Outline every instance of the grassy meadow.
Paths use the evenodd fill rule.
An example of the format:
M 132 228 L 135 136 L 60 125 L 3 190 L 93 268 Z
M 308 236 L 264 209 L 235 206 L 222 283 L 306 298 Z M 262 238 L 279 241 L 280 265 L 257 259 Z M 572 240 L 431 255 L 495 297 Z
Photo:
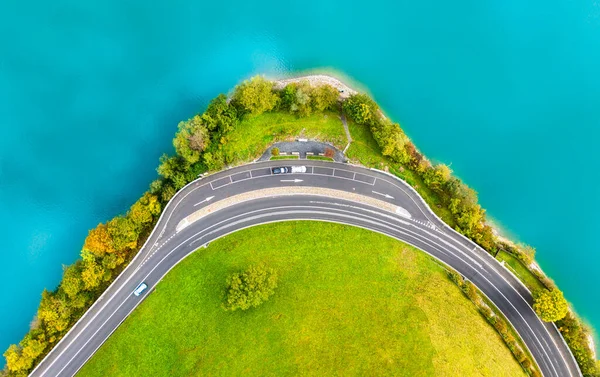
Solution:
M 524 376 L 523 371 L 495 331 L 447 277 L 445 270 L 427 255 L 405 244 L 379 234 L 343 225 L 313 222 L 286 222 L 260 226 L 240 231 L 211 243 L 207 249 L 200 249 L 174 268 L 140 307 L 124 322 L 80 372 L 77 376 L 286 376 L 299 375 L 320 376 L 343 375 L 459 376 Z M 256 264 L 265 264 L 279 272 L 279 285 L 272 297 L 260 307 L 244 311 L 227 312 L 221 307 L 227 275 Z

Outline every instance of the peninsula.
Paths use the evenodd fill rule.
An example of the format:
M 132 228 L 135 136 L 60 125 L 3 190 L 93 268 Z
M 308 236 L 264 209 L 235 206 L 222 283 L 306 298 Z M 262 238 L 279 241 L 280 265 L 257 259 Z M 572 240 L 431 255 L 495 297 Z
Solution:
M 431 165 L 396 124 L 384 116 L 374 101 L 331 76 L 316 75 L 275 81 L 256 76 L 238 85 L 230 96 L 218 95 L 204 112 L 181 123 L 173 141 L 177 155 L 161 156 L 157 179 L 128 212 L 92 229 L 84 243 L 79 262 L 66 268 L 60 287 L 43 293 L 37 318 L 26 338 L 6 351 L 6 376 L 40 376 L 174 374 L 184 375 L 195 368 L 217 371 L 227 365 L 229 373 L 264 374 L 269 361 L 279 367 L 278 374 L 347 372 L 362 375 L 366 368 L 391 373 L 398 368 L 434 375 L 460 370 L 460 375 L 598 376 L 600 371 L 585 327 L 570 309 L 559 288 L 535 265 L 533 248 L 516 245 L 496 235 L 488 223 L 474 191 L 453 175 L 447 165 Z M 475 348 L 481 353 L 481 360 L 471 360 Z M 157 351 L 161 358 L 151 362 Z

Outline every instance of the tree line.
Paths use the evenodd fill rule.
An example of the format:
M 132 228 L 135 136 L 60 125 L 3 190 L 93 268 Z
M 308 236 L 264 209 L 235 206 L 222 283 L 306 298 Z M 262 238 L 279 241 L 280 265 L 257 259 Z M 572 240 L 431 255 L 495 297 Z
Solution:
M 368 126 L 382 153 L 392 161 L 410 169 L 420 177 L 428 188 L 438 195 L 442 202 L 452 213 L 455 224 L 455 230 L 471 239 L 489 251 L 495 251 L 497 247 L 491 227 L 486 224 L 485 212 L 478 203 L 477 193 L 451 174 L 449 167 L 443 164 L 433 165 L 419 152 L 397 123 L 392 122 L 383 116 L 377 104 L 365 94 L 358 94 L 352 96 L 343 103 L 343 108 L 346 114 L 359 125 Z
M 102 223 L 89 231 L 80 254 L 81 258 L 73 264 L 63 268 L 63 276 L 58 288 L 53 291 L 44 290 L 37 313 L 30 330 L 18 345 L 11 345 L 5 353 L 7 374 L 17 376 L 25 376 L 32 368 L 62 337 L 83 314 L 116 276 L 120 273 L 124 264 L 137 252 L 139 246 L 153 226 L 161 211 L 162 203 L 157 195 L 147 192 L 133 204 L 125 215 L 116 217 L 106 223 Z

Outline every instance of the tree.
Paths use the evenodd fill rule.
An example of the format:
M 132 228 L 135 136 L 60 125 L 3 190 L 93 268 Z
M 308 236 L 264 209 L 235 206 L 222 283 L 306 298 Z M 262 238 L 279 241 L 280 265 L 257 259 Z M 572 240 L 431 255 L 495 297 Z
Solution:
M 458 199 L 457 205 L 455 205 L 455 209 L 453 212 L 454 214 L 462 212 L 466 208 L 477 206 L 478 202 L 477 193 L 466 185 L 458 178 L 452 177 L 446 184 L 446 190 L 448 194 L 451 198 Z
M 73 308 L 77 309 L 81 309 L 85 307 L 91 303 L 94 299 L 94 296 L 87 291 L 82 291 L 75 297 L 70 299 L 70 304 Z
M 173 180 L 173 177 L 187 169 L 187 165 L 185 160 L 180 157 L 176 156 L 169 157 L 167 154 L 163 154 L 159 160 L 159 165 L 157 169 L 158 174 L 167 179 Z
M 277 94 L 273 92 L 273 83 L 260 76 L 256 76 L 248 80 L 246 80 L 235 88 L 233 96 L 233 101 L 241 107 L 244 111 L 256 116 L 271 110 L 277 105 L 279 98 Z
M 328 85 L 323 85 L 316 87 L 312 87 L 308 81 L 303 81 L 295 83 L 289 83 L 279 94 L 281 99 L 280 108 L 299 115 L 303 117 L 308 116 L 315 111 L 321 112 L 328 109 L 333 109 L 337 103 L 339 95 L 338 90 Z
M 70 323 L 71 309 L 64 297 L 45 290 L 42 292 L 42 299 L 38 311 L 38 318 L 46 327 L 49 333 L 61 332 L 67 329 L 67 328 Z
M 246 310 L 252 307 L 256 307 L 268 300 L 269 297 L 274 294 L 274 291 L 277 286 L 277 275 L 273 269 L 261 265 L 259 266 L 252 266 L 245 271 L 240 273 L 233 273 L 227 278 L 226 295 L 223 307 L 227 310 L 233 311 L 239 309 Z
M 430 163 L 426 160 L 422 154 L 418 151 L 412 142 L 408 141 L 405 146 L 406 151 L 410 158 L 410 165 L 411 169 L 422 175 L 431 167 Z
M 446 192 L 451 198 L 448 206 L 455 219 L 459 231 L 466 236 L 478 242 L 492 243 L 493 235 L 490 229 L 485 229 L 485 212 L 477 202 L 477 193 L 473 190 L 464 184 L 457 178 L 451 178 L 445 183 Z
M 100 264 L 99 264 L 94 260 L 90 261 L 86 261 L 83 268 L 82 275 L 82 280 L 84 284 L 84 288 L 87 290 L 92 290 L 100 285 L 104 279 L 105 275 L 105 271 Z
M 121 252 L 129 249 L 133 249 L 137 246 L 137 242 L 139 235 L 135 223 L 127 217 L 119 216 L 114 218 L 107 223 L 107 229 L 112 239 L 113 246 L 116 251 Z
M 107 225 L 100 223 L 97 227 L 89 231 L 88 235 L 84 243 L 84 249 L 89 251 L 98 256 L 102 256 L 108 253 L 112 253 L 115 251 L 111 235 L 109 234 Z
M 101 259 L 101 264 L 104 270 L 112 270 L 116 268 L 116 267 L 124 262 L 124 258 L 119 256 L 115 254 L 108 254 Z
M 192 133 L 188 138 L 189 145 L 191 150 L 195 151 L 200 152 L 204 151 L 206 149 L 210 142 L 209 134 L 207 128 L 202 127 Z M 193 162 L 188 160 L 188 162 L 193 163 Z
M 442 192 L 445 185 L 451 178 L 451 170 L 447 165 L 443 164 L 439 164 L 434 167 L 426 171 L 424 175 L 424 181 L 427 186 L 433 190 L 438 192 Z
M 290 112 L 296 113 L 302 117 L 308 116 L 312 113 L 311 98 L 311 94 L 313 90 L 310 85 L 307 81 L 300 82 L 287 85 L 295 88 L 295 93 L 290 106 Z
M 201 153 L 208 147 L 210 140 L 208 130 L 202 121 L 202 119 L 198 114 L 192 118 L 178 124 L 178 131 L 173 141 L 176 153 L 190 164 L 193 164 L 199 161 Z
M 221 170 L 225 164 L 224 159 L 223 153 L 220 151 L 215 151 L 214 153 L 208 152 L 204 154 L 203 159 L 204 157 L 204 162 L 209 169 L 210 170 Z
M 221 135 L 230 132 L 236 125 L 238 120 L 238 116 L 236 108 L 228 103 L 227 98 L 224 94 L 220 94 L 210 102 L 205 112 L 201 116 L 202 121 L 206 126 L 209 131 L 213 131 L 217 134 Z
M 378 108 L 374 101 L 365 94 L 355 94 L 346 99 L 343 104 L 343 110 L 357 123 L 363 125 L 371 124 L 375 119 Z
M 470 206 L 470 207 L 461 206 L 461 203 L 459 199 L 452 199 L 450 205 L 451 210 L 455 216 L 456 223 L 461 231 L 464 235 L 473 239 L 477 239 L 477 235 L 482 228 L 485 218 L 484 216 L 485 212 L 479 205 Z
M 75 298 L 83 288 L 83 282 L 81 274 L 81 268 L 80 263 L 76 263 L 69 266 L 63 266 L 63 277 L 61 281 L 60 287 L 67 296 L 71 299 Z
M 159 215 L 161 211 L 160 203 L 157 196 L 146 192 L 129 210 L 128 216 L 138 228 L 143 229 L 147 225 L 151 224 L 155 216 Z
M 175 189 L 177 190 L 181 188 L 194 178 L 191 172 L 189 163 L 183 158 L 179 156 L 174 156 L 170 157 L 164 153 L 160 159 L 160 164 L 157 171 L 162 177 L 172 182 Z
M 34 339 L 30 337 L 26 337 L 21 343 L 22 347 L 22 353 L 24 357 L 28 360 L 34 361 L 42 354 L 45 349 L 47 345 L 46 343 L 37 339 Z M 31 368 L 31 364 L 27 369 Z
M 291 108 L 294 103 L 296 98 L 296 94 L 297 86 L 292 83 L 285 86 L 280 93 L 280 108 L 291 112 Z
M 557 321 L 565 317 L 568 312 L 568 304 L 561 291 L 556 288 L 552 290 L 543 289 L 539 290 L 534 293 L 534 301 L 533 308 L 541 319 L 547 322 L 552 322 Z
M 13 344 L 5 351 L 4 356 L 6 360 L 6 366 L 9 371 L 15 373 L 26 375 L 28 370 L 32 367 L 33 360 L 29 358 L 24 355 L 22 347 Z
M 493 231 L 492 227 L 484 223 L 483 222 L 484 226 L 480 227 L 474 239 L 477 244 L 481 245 L 481 247 L 490 252 L 493 252 L 495 256 L 498 249 L 496 242 L 496 238 Z
M 313 90 L 312 95 L 312 106 L 314 110 L 321 112 L 325 110 L 334 109 L 339 97 L 339 93 L 337 89 L 329 85 L 321 85 Z
M 405 146 L 410 142 L 401 129 L 399 125 L 384 119 L 385 120 L 373 120 L 370 126 L 373 136 L 382 150 L 382 155 L 390 157 L 394 162 L 407 163 L 410 161 L 410 156 L 407 151 Z
M 163 185 L 161 195 L 161 199 L 163 203 L 167 203 L 176 193 L 176 189 L 171 183 Z

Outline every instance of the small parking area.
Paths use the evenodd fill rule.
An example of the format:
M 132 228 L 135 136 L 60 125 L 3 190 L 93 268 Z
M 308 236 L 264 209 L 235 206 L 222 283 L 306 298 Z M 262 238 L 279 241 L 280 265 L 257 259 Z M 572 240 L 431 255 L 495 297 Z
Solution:
M 330 157 L 333 161 L 340 162 L 348 162 L 342 151 L 329 144 L 317 141 L 299 139 L 299 140 L 291 142 L 279 142 L 275 143 L 265 151 L 258 161 L 268 161 L 274 156 L 272 150 L 276 147 L 279 151 L 279 156 L 288 156 L 303 159 Z

